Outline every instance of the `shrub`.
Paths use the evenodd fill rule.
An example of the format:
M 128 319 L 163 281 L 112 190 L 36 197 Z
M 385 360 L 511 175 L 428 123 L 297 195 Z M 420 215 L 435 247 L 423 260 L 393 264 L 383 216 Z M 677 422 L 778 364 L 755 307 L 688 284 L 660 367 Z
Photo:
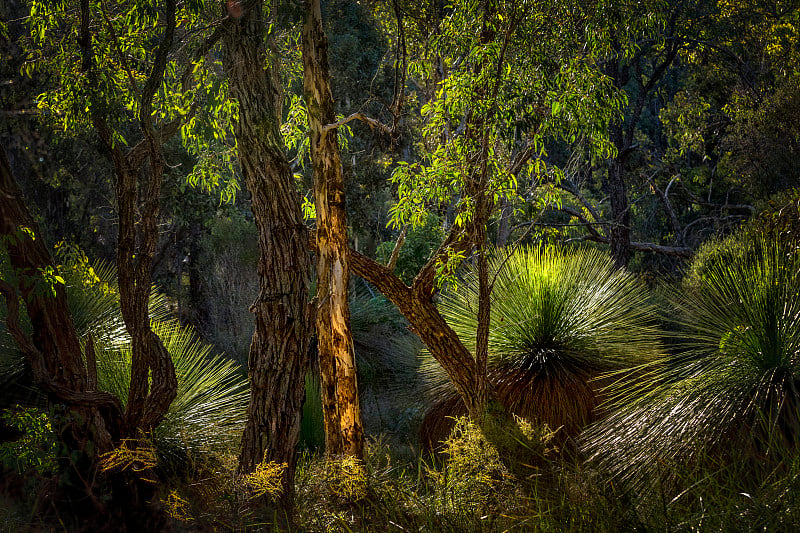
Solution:
M 625 483 L 633 492 L 669 491 L 681 474 L 694 469 L 706 472 L 708 464 L 732 459 L 773 469 L 784 462 L 784 451 L 795 449 L 800 433 L 800 257 L 792 247 L 772 239 L 758 238 L 742 250 L 738 259 L 707 261 L 700 276 L 695 277 L 673 296 L 673 314 L 682 330 L 682 349 L 677 356 L 663 360 L 653 367 L 651 375 L 658 383 L 652 390 L 624 380 L 617 384 L 616 412 L 589 432 L 587 448 L 598 466 L 617 481 Z M 753 480 L 740 479 L 742 486 L 760 483 L 753 469 Z
M 21 437 L 14 441 L 0 443 L 0 462 L 4 466 L 21 474 L 29 470 L 33 470 L 40 474 L 46 474 L 55 471 L 57 467 L 56 456 L 58 442 L 46 413 L 34 408 L 22 408 L 17 405 L 17 409 L 5 409 L 0 415 L 0 420 L 12 428 L 22 433 Z
M 502 497 L 513 492 L 517 482 L 503 464 L 497 450 L 486 438 L 480 428 L 466 417 L 459 417 L 455 422 L 452 434 L 444 441 L 442 452 L 446 458 L 442 470 L 429 469 L 428 474 L 434 481 L 434 490 L 444 507 L 451 510 L 460 511 L 471 509 L 482 514 L 491 509 L 500 510 L 504 502 Z M 550 459 L 557 450 L 552 441 L 555 434 L 546 426 L 536 427 L 518 418 L 519 426 L 526 438 L 539 448 L 533 452 L 543 459 Z
M 489 341 L 489 376 L 498 398 L 508 410 L 531 421 L 562 429 L 566 436 L 574 436 L 595 417 L 600 397 L 595 379 L 604 373 L 634 366 L 659 354 L 658 332 L 654 322 L 655 312 L 648 301 L 645 286 L 629 273 L 615 269 L 610 259 L 600 252 L 586 249 L 569 250 L 555 247 L 523 249 L 508 257 L 498 250 L 490 266 L 493 287 Z M 476 269 L 468 269 L 458 290 L 444 295 L 439 305 L 441 312 L 468 348 L 474 351 L 479 290 Z M 466 412 L 442 369 L 428 356 L 423 364 L 423 370 L 429 383 L 434 403 L 426 418 L 423 438 L 433 443 L 446 433 L 447 417 Z

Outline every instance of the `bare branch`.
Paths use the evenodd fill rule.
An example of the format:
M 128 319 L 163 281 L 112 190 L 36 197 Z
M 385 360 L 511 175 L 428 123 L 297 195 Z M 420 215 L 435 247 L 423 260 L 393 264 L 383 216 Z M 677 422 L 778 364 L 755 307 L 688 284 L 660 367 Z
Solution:
M 688 259 L 692 257 L 693 253 L 690 248 L 681 246 L 667 246 L 643 242 L 630 242 L 630 248 L 635 251 L 646 252 Z M 589 241 L 605 244 L 610 244 L 609 240 L 606 236 L 588 234 L 584 236 L 569 239 L 564 242 Z
M 401 249 L 404 243 L 407 233 L 408 225 L 404 225 L 399 236 L 387 263 L 387 267 L 390 271 L 394 271 L 399 255 Z
M 647 180 L 653 190 L 659 198 L 668 214 L 674 235 L 676 239 L 681 235 L 680 244 L 683 240 L 679 221 L 670 201 L 668 195 L 669 190 L 678 177 L 678 174 L 672 178 L 664 191 L 660 189 L 654 179 L 654 175 L 648 176 Z
M 602 218 L 599 214 L 593 204 L 586 199 L 580 192 L 577 186 L 570 180 L 564 177 L 558 184 L 561 189 L 571 194 L 580 201 L 583 206 L 587 209 L 597 223 L 602 222 Z
M 365 123 L 372 129 L 376 129 L 388 135 L 393 135 L 393 129 L 390 127 L 377 120 L 367 116 L 361 112 L 357 112 L 334 123 L 325 125 L 322 128 L 322 132 L 325 133 L 355 120 L 359 120 Z

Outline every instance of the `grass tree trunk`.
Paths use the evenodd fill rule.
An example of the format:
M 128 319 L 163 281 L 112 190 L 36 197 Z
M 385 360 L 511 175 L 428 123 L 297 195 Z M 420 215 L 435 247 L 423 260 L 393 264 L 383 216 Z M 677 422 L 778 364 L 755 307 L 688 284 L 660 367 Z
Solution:
M 304 77 L 304 91 L 311 134 L 311 154 L 313 163 L 316 212 L 317 288 L 317 302 L 316 319 L 322 389 L 322 401 L 325 432 L 326 452 L 331 455 L 351 455 L 363 459 L 364 439 L 358 393 L 356 367 L 350 322 L 350 313 L 348 300 L 349 260 L 343 172 L 337 140 L 337 129 L 325 127 L 335 121 L 335 117 L 327 54 L 327 40 L 322 27 L 320 4 L 319 0 L 306 0 L 306 18 L 302 34 Z
M 266 31 L 262 2 L 250 2 L 240 18 L 234 20 L 224 38 L 224 64 L 229 79 L 231 95 L 239 102 L 239 116 L 235 129 L 242 172 L 251 198 L 251 207 L 257 227 L 260 257 L 258 268 L 260 291 L 251 311 L 255 314 L 255 329 L 249 355 L 250 399 L 240 453 L 240 472 L 250 472 L 263 460 L 286 463 L 288 467 L 284 476 L 284 495 L 287 502 L 291 496 L 304 393 L 304 377 L 307 370 L 310 327 L 308 296 L 310 261 L 306 248 L 307 232 L 302 220 L 299 200 L 279 129 L 279 115 L 275 95 L 279 93 L 268 70 L 264 37 Z

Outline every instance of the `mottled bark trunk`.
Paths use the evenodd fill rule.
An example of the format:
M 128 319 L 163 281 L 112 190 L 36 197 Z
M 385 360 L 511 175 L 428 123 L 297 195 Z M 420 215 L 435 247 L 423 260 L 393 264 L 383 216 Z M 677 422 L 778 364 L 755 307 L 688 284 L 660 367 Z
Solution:
M 322 401 L 326 440 L 326 453 L 330 455 L 350 455 L 363 459 L 364 439 L 358 393 L 356 366 L 350 321 L 350 313 L 348 300 L 349 268 L 347 226 L 343 172 L 335 128 L 324 127 L 335 122 L 334 104 L 331 92 L 327 53 L 327 40 L 323 31 L 319 0 L 307 0 L 303 39 L 304 91 L 311 135 L 311 153 L 314 171 L 314 188 L 316 209 L 317 291 L 316 320 L 322 391 Z
M 224 64 L 229 79 L 231 95 L 239 103 L 239 119 L 235 126 L 241 168 L 251 199 L 251 208 L 257 225 L 260 257 L 258 268 L 260 292 L 252 308 L 256 324 L 249 355 L 250 398 L 239 458 L 239 472 L 250 472 L 263 460 L 286 463 L 288 468 L 284 477 L 284 496 L 288 502 L 292 493 L 304 389 L 304 377 L 307 370 L 310 332 L 308 298 L 310 259 L 306 249 L 307 235 L 302 219 L 298 195 L 278 126 L 280 110 L 275 108 L 276 89 L 268 72 L 263 35 L 265 31 L 261 2 L 252 2 L 240 19 L 234 21 L 224 37 Z
M 13 287 L 5 280 L 0 280 L 0 291 L 6 300 L 8 311 L 6 322 L 9 330 L 30 364 L 36 385 L 46 393 L 52 402 L 63 404 L 80 416 L 66 422 L 68 427 L 60 428 L 62 437 L 71 449 L 82 450 L 89 441 L 93 441 L 99 452 L 109 451 L 122 431 L 120 402 L 112 395 L 96 391 L 96 368 L 87 368 L 67 303 L 64 284 L 47 281 L 42 274 L 48 271 L 55 273 L 55 262 L 46 247 L 38 226 L 26 208 L 21 192 L 13 177 L 5 151 L 0 146 L 0 243 L 7 251 L 10 263 L 16 274 L 19 287 Z M 28 336 L 19 323 L 19 297 L 24 302 L 32 328 L 32 334 Z M 94 362 L 93 354 L 86 354 L 89 364 Z M 92 348 L 88 342 L 87 351 Z

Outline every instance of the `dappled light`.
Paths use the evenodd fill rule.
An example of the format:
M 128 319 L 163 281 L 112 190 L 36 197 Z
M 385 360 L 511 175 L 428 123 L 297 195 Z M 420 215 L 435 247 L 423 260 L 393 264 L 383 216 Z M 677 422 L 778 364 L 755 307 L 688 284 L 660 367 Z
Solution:
M 151 531 L 444 532 L 795 531 L 800 523 L 800 13 L 796 0 L 597 0 L 276 0 L 5 0 L 0 3 L 0 531 Z

